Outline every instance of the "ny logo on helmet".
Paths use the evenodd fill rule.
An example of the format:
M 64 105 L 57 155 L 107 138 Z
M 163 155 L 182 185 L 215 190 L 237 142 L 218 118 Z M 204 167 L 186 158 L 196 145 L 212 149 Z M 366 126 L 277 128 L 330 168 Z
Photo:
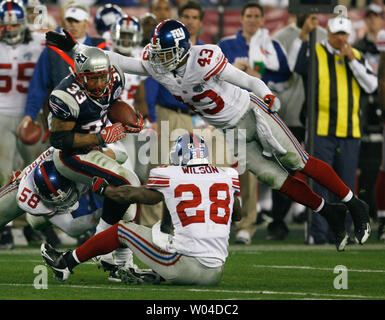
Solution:
M 185 39 L 185 33 L 183 29 L 183 28 L 180 27 L 180 28 L 172 30 L 170 32 L 175 40 L 178 40 Z
M 88 57 L 81 53 L 79 54 L 77 54 L 75 59 L 77 63 L 84 63 L 88 58 Z

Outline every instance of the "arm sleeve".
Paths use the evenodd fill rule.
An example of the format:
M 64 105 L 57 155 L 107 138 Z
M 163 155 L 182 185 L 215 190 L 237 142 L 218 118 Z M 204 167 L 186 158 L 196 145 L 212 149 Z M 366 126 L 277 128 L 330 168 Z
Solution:
M 362 62 L 356 59 L 353 60 L 349 62 L 349 66 L 353 73 L 360 86 L 363 88 L 366 93 L 372 93 L 377 89 L 378 85 L 378 81 L 377 76 L 374 75 L 370 66 L 366 60 Z
M 29 115 L 34 121 L 42 107 L 44 102 L 51 87 L 50 72 L 50 67 L 48 57 L 48 50 L 49 49 L 45 48 L 39 58 L 34 70 L 29 86 L 26 105 L 25 111 L 25 115 Z
M 120 66 L 120 67 L 124 73 L 129 73 L 138 75 L 143 76 L 149 76 L 149 74 L 144 67 L 141 61 L 141 59 L 129 57 L 127 57 L 111 51 L 106 51 L 111 61 L 111 63 Z
M 147 183 L 146 188 L 153 189 L 158 190 L 156 191 L 162 192 L 165 188 L 170 187 L 170 178 L 165 171 L 166 167 L 159 167 L 151 169 Z
M 150 118 L 153 123 L 157 121 L 156 112 L 156 105 L 159 88 L 159 83 L 152 78 L 148 77 L 144 82 L 146 94 L 146 101 L 148 108 L 148 113 Z
M 111 64 L 115 64 L 117 65 L 122 69 L 123 73 L 129 73 L 138 75 L 143 76 L 148 76 L 150 75 L 146 70 L 143 65 L 141 59 L 129 57 L 124 56 L 119 54 L 112 51 L 105 51 L 108 56 L 109 56 L 111 63 Z M 88 46 L 83 44 L 78 43 L 73 49 L 74 52 L 77 53 L 83 49 Z
M 253 93 L 259 97 L 263 97 L 268 94 L 272 94 L 271 90 L 267 86 L 263 81 L 255 77 L 251 76 L 240 70 L 228 63 L 227 64 L 223 71 L 219 75 L 219 80 L 223 80 L 235 85 L 253 92 Z

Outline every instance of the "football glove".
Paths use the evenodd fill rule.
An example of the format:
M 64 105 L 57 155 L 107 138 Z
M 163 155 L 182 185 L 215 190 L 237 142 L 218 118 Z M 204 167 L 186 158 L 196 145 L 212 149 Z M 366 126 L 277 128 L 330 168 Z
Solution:
M 138 133 L 142 130 L 144 126 L 144 122 L 143 117 L 140 112 L 136 112 L 137 116 L 137 122 L 135 122 L 130 125 L 126 125 L 124 126 L 127 133 Z
M 124 138 L 126 136 L 125 127 L 121 124 L 123 123 L 117 122 L 119 123 L 116 123 L 111 126 L 106 127 L 101 130 L 100 133 L 96 133 L 99 140 L 100 144 L 106 143 L 107 144 L 113 143 Z
M 268 124 L 257 108 L 253 109 L 256 119 L 256 129 L 259 140 L 262 145 L 263 149 L 262 154 L 270 158 L 273 154 L 283 155 L 287 153 L 287 149 L 283 148 L 273 135 L 271 130 Z
M 95 176 L 92 180 L 92 190 L 95 194 L 102 195 L 103 195 L 107 186 L 109 185 L 107 181 L 104 179 L 100 177 Z
M 272 94 L 268 94 L 264 96 L 263 100 L 268 107 L 270 112 L 272 113 L 277 112 L 280 110 L 281 106 L 280 100 L 274 95 Z
M 60 33 L 52 31 L 47 32 L 46 35 L 46 44 L 49 45 L 56 47 L 64 51 L 70 51 L 77 45 L 77 41 L 76 40 L 71 33 L 63 29 L 64 35 Z

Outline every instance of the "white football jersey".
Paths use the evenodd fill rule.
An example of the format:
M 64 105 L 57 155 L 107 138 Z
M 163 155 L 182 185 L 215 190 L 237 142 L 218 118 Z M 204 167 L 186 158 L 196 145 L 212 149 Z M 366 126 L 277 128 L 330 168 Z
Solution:
M 22 116 L 24 112 L 29 84 L 31 78 L 36 64 L 41 53 L 45 47 L 45 33 L 32 32 L 32 40 L 27 44 L 20 44 L 13 46 L 9 45 L 4 42 L 0 42 L 0 112 L 1 115 L 14 116 Z
M 23 210 L 33 215 L 42 215 L 51 216 L 55 214 L 56 212 L 44 205 L 40 198 L 36 189 L 34 186 L 33 181 L 34 171 L 42 161 L 49 160 L 53 160 L 53 153 L 55 149 L 51 147 L 45 151 L 31 164 L 25 168 L 22 172 L 20 176 L 21 178 L 16 199 L 18 206 Z M 87 186 L 83 185 L 79 183 L 76 186 L 78 190 L 79 198 L 88 190 Z M 71 212 L 69 208 L 69 213 Z
M 147 72 L 157 81 L 167 88 L 174 96 L 179 101 L 189 106 L 193 110 L 200 114 L 209 124 L 221 128 L 230 127 L 236 124 L 249 108 L 250 99 L 248 91 L 220 79 L 219 75 L 225 69 L 228 62 L 226 58 L 219 47 L 215 45 L 204 45 L 192 46 L 190 52 L 187 63 L 179 69 L 185 68 L 185 73 L 181 76 L 176 72 L 171 72 L 164 74 L 156 73 L 149 61 L 148 49 L 149 45 L 143 49 L 142 59 L 142 63 Z
M 42 161 L 47 160 L 51 160 L 53 157 L 53 152 L 54 148 L 50 146 L 50 148 L 43 152 L 33 163 L 28 166 L 22 171 L 20 184 L 16 198 L 18 206 L 23 210 L 33 215 L 45 215 L 50 216 L 56 213 L 51 209 L 45 206 L 42 202 L 35 188 L 33 183 L 33 179 L 34 171 Z
M 210 166 L 197 166 L 191 167 L 171 166 L 153 168 L 150 172 L 147 187 L 159 191 L 164 195 L 165 203 L 170 213 L 174 228 L 174 235 L 173 246 L 178 253 L 198 258 L 215 258 L 220 260 L 224 263 L 228 254 L 228 244 L 234 199 L 234 194 L 240 190 L 239 179 L 237 171 L 231 168 L 226 168 Z

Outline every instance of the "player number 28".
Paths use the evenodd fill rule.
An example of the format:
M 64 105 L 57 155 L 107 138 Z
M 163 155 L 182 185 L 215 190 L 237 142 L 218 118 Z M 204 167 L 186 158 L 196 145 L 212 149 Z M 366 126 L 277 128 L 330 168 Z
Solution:
M 180 198 L 183 193 L 192 193 L 194 199 L 188 200 L 183 200 L 179 202 L 176 208 L 183 227 L 193 223 L 205 223 L 205 210 L 196 210 L 194 215 L 188 216 L 185 210 L 189 208 L 196 208 L 202 203 L 202 196 L 199 187 L 193 184 L 180 184 L 175 189 L 174 194 L 175 198 Z M 230 201 L 229 186 L 225 183 L 214 183 L 209 190 L 209 198 L 211 202 L 209 216 L 212 221 L 219 224 L 227 224 L 230 216 L 230 210 L 229 205 Z M 222 191 L 226 193 L 225 199 L 219 199 L 218 196 L 219 191 Z M 219 208 L 223 209 L 225 213 L 224 216 L 219 216 Z

